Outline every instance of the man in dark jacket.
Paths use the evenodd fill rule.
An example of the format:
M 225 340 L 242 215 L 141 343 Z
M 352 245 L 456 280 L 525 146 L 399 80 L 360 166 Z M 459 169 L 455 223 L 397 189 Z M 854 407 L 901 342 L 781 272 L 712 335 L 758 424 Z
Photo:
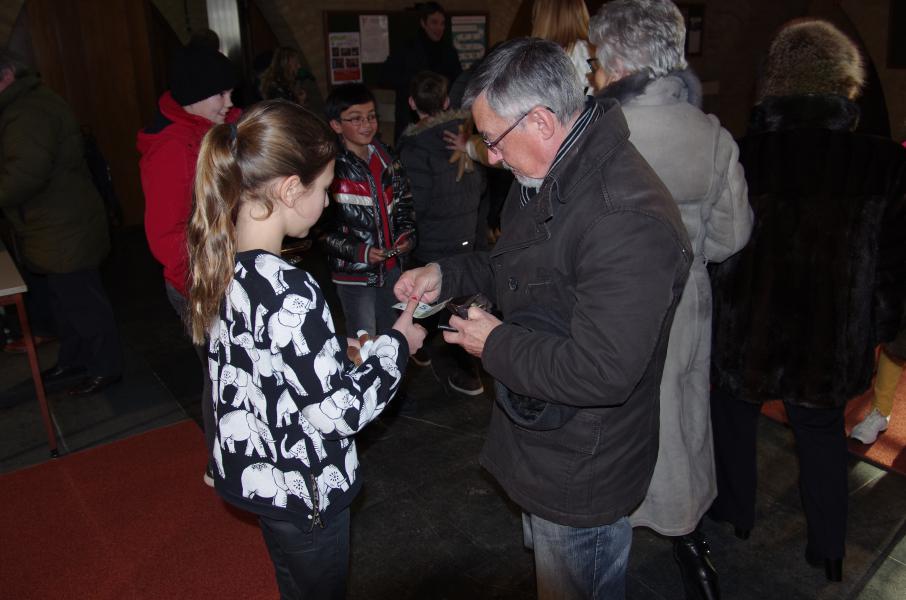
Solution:
M 485 292 L 502 311 L 503 321 L 473 306 L 467 319 L 450 318 L 456 333 L 445 333 L 445 339 L 482 358 L 484 369 L 497 380 L 497 396 L 481 461 L 522 510 L 526 544 L 534 550 L 539 598 L 623 598 L 631 532 L 627 516 L 645 496 L 657 455 L 659 386 L 673 313 L 683 290 L 692 255 L 685 229 L 671 195 L 628 140 L 629 128 L 616 101 L 584 101 L 568 55 L 553 42 L 526 38 L 506 42 L 482 63 L 464 95 L 494 163 L 503 160 L 521 185 L 512 188 L 502 215 L 503 233 L 494 250 L 453 257 L 404 273 L 395 290 L 398 298 L 417 297 L 429 301 L 475 291 Z
M 86 395 L 100 391 L 121 377 L 122 361 L 120 344 L 112 308 L 102 285 L 98 267 L 109 251 L 109 238 L 104 204 L 91 179 L 85 159 L 83 138 L 76 119 L 66 102 L 44 85 L 39 78 L 6 53 L 0 51 L 0 206 L 14 233 L 23 275 L 29 288 L 29 311 L 34 328 L 39 331 L 55 330 L 60 339 L 60 349 L 56 366 L 42 373 L 46 385 L 81 379 L 69 392 L 73 395 Z
M 855 45 L 829 22 L 803 19 L 785 25 L 772 42 L 765 65 L 759 102 L 753 110 L 748 133 L 738 144 L 756 224 L 746 249 L 718 266 L 712 274 L 714 301 L 711 397 L 718 493 L 710 514 L 734 524 L 740 537 L 745 537 L 755 520 L 756 434 L 761 401 L 782 398 L 796 439 L 800 470 L 800 487 L 807 524 L 806 559 L 825 568 L 828 579 L 840 581 L 845 547 L 847 504 L 847 451 L 843 415 L 847 400 L 864 392 L 871 383 L 876 344 L 890 340 L 896 333 L 906 277 L 906 251 L 903 195 L 906 190 L 906 151 L 890 139 L 854 133 L 859 114 L 854 101 L 865 82 L 861 56 Z
M 412 122 L 412 114 L 408 103 L 410 82 L 415 75 L 424 70 L 429 70 L 445 76 L 451 82 L 455 80 L 462 70 L 458 54 L 446 32 L 446 14 L 442 6 L 435 2 L 424 2 L 418 7 L 419 19 L 419 27 L 414 38 L 410 42 L 391 53 L 383 65 L 381 73 L 381 85 L 394 88 L 396 94 L 395 103 L 395 122 L 394 141 L 398 140 L 407 126 Z

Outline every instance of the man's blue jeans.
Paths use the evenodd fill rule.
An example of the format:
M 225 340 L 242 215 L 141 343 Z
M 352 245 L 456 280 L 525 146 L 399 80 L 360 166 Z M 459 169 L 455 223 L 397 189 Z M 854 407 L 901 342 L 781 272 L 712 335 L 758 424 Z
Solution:
M 580 528 L 556 524 L 534 515 L 523 513 L 523 529 L 525 546 L 534 551 L 538 599 L 543 600 L 608 600 L 625 598 L 625 579 L 632 538 L 632 531 L 628 518 L 624 517 L 611 524 L 596 527 Z

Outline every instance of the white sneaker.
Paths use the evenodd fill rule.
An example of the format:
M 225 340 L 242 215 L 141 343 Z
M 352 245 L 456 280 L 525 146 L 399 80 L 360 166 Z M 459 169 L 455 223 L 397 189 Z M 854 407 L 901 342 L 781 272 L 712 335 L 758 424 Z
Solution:
M 869 414 L 858 424 L 852 430 L 850 437 L 859 441 L 864 444 L 871 444 L 875 442 L 879 434 L 888 428 L 889 418 L 884 416 L 874 407 Z
M 214 483 L 213 472 L 210 466 L 205 470 L 203 477 L 204 483 L 208 486 L 214 488 Z

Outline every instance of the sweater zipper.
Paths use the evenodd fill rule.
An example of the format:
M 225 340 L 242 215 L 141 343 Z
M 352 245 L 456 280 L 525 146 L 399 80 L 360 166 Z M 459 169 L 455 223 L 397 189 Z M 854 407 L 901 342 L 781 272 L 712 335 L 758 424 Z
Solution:
M 323 529 L 325 526 L 321 518 L 319 507 L 319 496 L 317 482 L 313 473 L 310 473 L 311 491 L 311 495 L 313 508 L 312 523 L 309 532 L 313 531 L 316 525 Z

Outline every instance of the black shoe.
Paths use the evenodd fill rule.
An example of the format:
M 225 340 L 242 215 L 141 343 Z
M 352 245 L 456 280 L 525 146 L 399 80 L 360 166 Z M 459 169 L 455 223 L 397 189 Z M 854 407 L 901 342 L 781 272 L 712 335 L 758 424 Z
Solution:
M 808 564 L 813 567 L 817 568 L 824 567 L 827 580 L 833 582 L 842 582 L 842 567 L 843 559 L 820 558 L 812 553 L 807 549 L 805 557 Z
M 105 389 L 111 385 L 120 381 L 122 376 L 90 376 L 86 378 L 80 383 L 67 391 L 70 396 L 85 396 L 97 393 Z
M 58 383 L 64 381 L 74 379 L 85 374 L 85 368 L 76 366 L 62 366 L 56 365 L 42 372 L 41 376 L 45 385 Z
M 483 384 L 477 374 L 461 369 L 456 369 L 448 378 L 448 385 L 455 391 L 466 395 L 473 396 L 481 395 L 484 391 Z
M 748 540 L 752 530 L 735 527 L 734 532 L 735 537 L 741 540 Z
M 674 558 L 679 565 L 687 600 L 720 600 L 718 574 L 710 559 L 709 544 L 699 532 L 695 531 L 691 534 L 674 538 Z

